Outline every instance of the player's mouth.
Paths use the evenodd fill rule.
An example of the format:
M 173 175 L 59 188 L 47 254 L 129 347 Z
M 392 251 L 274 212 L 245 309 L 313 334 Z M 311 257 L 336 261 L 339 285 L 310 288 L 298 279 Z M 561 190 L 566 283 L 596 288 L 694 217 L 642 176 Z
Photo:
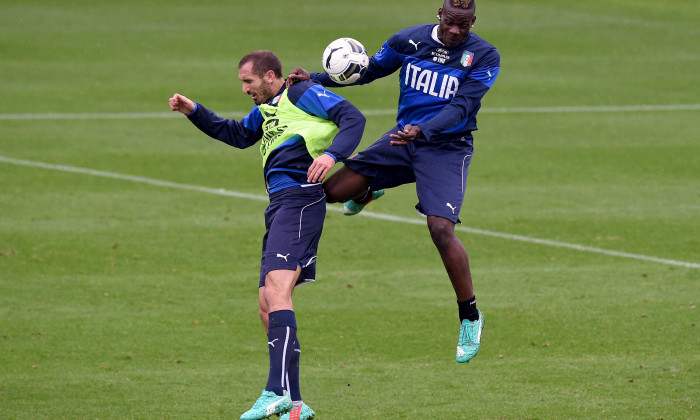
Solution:
M 453 48 L 459 45 L 463 40 L 462 38 L 458 36 L 452 36 L 454 37 L 447 36 L 449 37 L 445 37 L 444 42 L 445 40 L 445 45 L 450 48 Z

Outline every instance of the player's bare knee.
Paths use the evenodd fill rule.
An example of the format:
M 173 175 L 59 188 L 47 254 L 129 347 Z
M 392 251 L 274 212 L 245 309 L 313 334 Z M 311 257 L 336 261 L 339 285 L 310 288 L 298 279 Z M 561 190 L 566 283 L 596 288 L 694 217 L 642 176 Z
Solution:
M 275 285 L 270 284 L 269 280 L 268 279 L 268 284 L 265 288 L 263 295 L 264 302 L 265 302 L 267 307 L 269 307 L 271 303 L 275 301 L 276 297 L 280 294 Z M 261 305 L 261 309 L 262 311 L 262 307 Z
M 435 216 L 429 216 L 428 221 L 428 226 L 431 238 L 438 249 L 446 247 L 454 240 L 454 223 L 447 219 Z

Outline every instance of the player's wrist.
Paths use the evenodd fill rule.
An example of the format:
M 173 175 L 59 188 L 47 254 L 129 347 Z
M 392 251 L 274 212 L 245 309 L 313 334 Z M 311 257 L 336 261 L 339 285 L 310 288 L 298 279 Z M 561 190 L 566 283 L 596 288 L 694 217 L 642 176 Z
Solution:
M 197 109 L 198 109 L 198 105 L 197 103 L 193 103 L 194 105 L 192 109 L 188 114 L 186 111 L 185 115 L 187 116 L 191 116 L 196 113 Z
M 335 155 L 334 155 L 331 153 L 326 151 L 325 153 L 324 151 L 324 154 L 330 156 L 334 161 L 336 164 L 338 161 L 338 160 Z

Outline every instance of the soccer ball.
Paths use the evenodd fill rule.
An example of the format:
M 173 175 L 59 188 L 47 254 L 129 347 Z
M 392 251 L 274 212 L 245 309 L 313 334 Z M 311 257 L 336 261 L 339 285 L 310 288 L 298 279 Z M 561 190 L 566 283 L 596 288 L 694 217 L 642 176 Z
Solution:
M 365 47 L 358 41 L 348 37 L 335 40 L 328 45 L 324 51 L 322 59 L 322 64 L 325 71 L 333 81 L 343 85 L 353 83 L 359 80 L 365 73 L 369 63 L 369 59 Z

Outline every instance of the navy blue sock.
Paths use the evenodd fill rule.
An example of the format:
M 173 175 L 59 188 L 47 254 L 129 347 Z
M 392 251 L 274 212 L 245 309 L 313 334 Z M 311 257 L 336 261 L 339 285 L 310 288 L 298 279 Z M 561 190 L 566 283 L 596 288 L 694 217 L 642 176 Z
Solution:
M 465 319 L 466 319 L 472 322 L 477 321 L 479 317 L 477 308 L 476 304 L 476 300 L 475 296 L 470 299 L 466 301 L 461 302 L 457 301 L 458 305 L 460 324 Z
M 293 345 L 296 340 L 296 334 L 297 326 L 294 312 L 290 310 L 281 310 L 269 313 L 268 344 L 269 357 L 270 363 L 268 381 L 265 390 L 271 391 L 280 396 L 284 394 L 288 370 L 293 349 Z
M 294 343 L 288 371 L 288 379 L 287 388 L 290 394 L 291 401 L 302 401 L 300 390 L 300 377 L 299 372 L 300 354 L 301 352 L 298 338 Z

